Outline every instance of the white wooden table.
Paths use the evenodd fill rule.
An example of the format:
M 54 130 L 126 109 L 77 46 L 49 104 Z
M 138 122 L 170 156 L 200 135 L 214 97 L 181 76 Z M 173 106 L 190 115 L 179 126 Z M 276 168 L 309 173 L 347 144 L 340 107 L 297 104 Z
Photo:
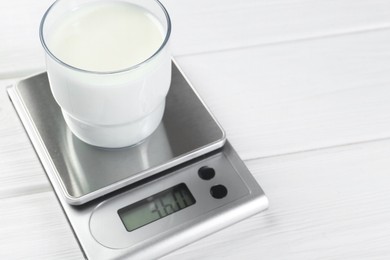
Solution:
M 384 0 L 242 0 L 163 0 L 171 15 L 174 28 L 171 47 L 174 56 L 226 131 L 229 139 L 267 194 L 270 201 L 269 210 L 170 254 L 165 259 L 390 259 L 390 1 Z M 64 216 L 36 155 L 5 91 L 5 86 L 22 77 L 44 70 L 43 51 L 38 40 L 38 26 L 42 15 L 53 0 L 0 0 L 0 259 L 82 259 L 82 254 Z

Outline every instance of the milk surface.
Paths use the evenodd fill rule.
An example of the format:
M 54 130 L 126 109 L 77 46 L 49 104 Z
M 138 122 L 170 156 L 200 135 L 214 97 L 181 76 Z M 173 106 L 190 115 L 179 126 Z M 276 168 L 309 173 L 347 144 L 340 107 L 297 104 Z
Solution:
M 108 72 L 122 70 L 138 64 L 144 61 L 150 57 L 159 49 L 163 42 L 164 38 L 163 28 L 159 21 L 149 12 L 143 8 L 129 3 L 110 1 L 85 4 L 58 20 L 48 38 L 48 46 L 51 52 L 59 59 L 65 63 L 77 68 L 90 71 L 103 72 Z

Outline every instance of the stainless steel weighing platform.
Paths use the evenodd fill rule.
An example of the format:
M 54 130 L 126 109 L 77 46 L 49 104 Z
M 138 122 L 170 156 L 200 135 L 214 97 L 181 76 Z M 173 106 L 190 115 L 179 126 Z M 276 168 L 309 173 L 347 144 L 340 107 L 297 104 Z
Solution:
M 132 259 L 154 259 L 268 208 L 268 201 L 262 190 L 225 137 L 225 133 L 173 61 L 172 68 L 172 83 L 167 97 L 166 108 L 162 122 L 156 131 L 145 141 L 135 146 L 118 149 L 106 149 L 90 146 L 77 139 L 66 126 L 60 110 L 51 93 L 46 72 L 26 79 L 8 88 L 9 95 L 48 176 L 77 239 L 87 259 L 116 259 L 128 257 Z

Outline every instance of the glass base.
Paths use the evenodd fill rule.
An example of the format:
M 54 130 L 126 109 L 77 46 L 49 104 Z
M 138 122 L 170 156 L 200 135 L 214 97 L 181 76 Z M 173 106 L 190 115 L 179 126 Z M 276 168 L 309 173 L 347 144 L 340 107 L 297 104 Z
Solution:
M 62 111 L 66 124 L 74 135 L 84 142 L 90 145 L 107 148 L 120 148 L 134 145 L 141 142 L 155 131 L 160 123 L 164 114 L 165 100 L 149 115 L 136 121 L 125 124 L 115 125 L 96 125 L 84 122 L 74 118 L 63 110 Z

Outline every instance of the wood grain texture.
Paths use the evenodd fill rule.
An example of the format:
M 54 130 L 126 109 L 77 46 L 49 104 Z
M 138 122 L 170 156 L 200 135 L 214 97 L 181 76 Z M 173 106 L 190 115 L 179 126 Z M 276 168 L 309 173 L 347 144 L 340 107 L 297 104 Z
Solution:
M 178 58 L 179 63 L 227 133 L 228 137 L 243 159 L 249 159 L 276 155 L 389 137 L 390 133 L 390 74 L 390 30 L 381 30 L 373 32 L 362 33 L 282 44 Z
M 2 0 L 0 3 L 0 63 L 0 78 L 9 78 L 23 75 L 24 76 L 44 69 L 44 53 L 39 41 L 39 28 L 40 20 L 46 10 L 54 0 L 41 0 L 37 1 L 21 0 L 8 1 Z
M 212 1 L 200 0 L 165 0 L 163 1 L 170 13 L 173 24 L 173 31 L 171 41 L 171 48 L 174 56 L 239 48 L 258 45 L 266 45 L 295 40 L 320 37 L 357 31 L 362 31 L 390 27 L 390 2 L 382 0 L 330 0 L 326 1 L 288 0 L 247 0 L 243 1 L 227 0 L 216 0 Z M 12 77 L 31 74 L 44 69 L 44 53 L 39 41 L 38 32 L 40 20 L 46 10 L 54 0 L 42 0 L 38 1 L 22 0 L 15 0 L 11 1 L 0 1 L 0 58 L 0 78 Z
M 171 254 L 163 259 L 282 259 L 343 259 L 390 259 L 390 192 L 389 187 L 390 179 L 389 168 L 390 140 L 382 141 L 321 150 L 317 151 L 250 161 L 247 165 L 265 191 L 270 201 L 269 210 L 237 224 Z
M 5 259 L 9 260 L 18 259 L 51 259 L 84 259 L 81 252 L 63 213 L 54 194 L 51 190 L 50 192 L 31 194 L 27 196 L 19 196 L 11 198 L 0 199 L 0 221 L 1 225 L 0 240 L 0 259 Z
M 347 32 L 368 30 L 376 28 L 390 27 L 390 2 L 382 0 L 341 0 L 314 1 L 300 0 L 253 0 L 237 1 L 233 0 L 215 1 L 200 0 L 194 1 L 162 0 L 171 15 L 173 23 L 173 31 L 172 48 L 175 55 L 190 54 L 246 47 L 257 45 L 272 44 L 300 39 L 322 37 L 326 35 L 342 34 Z

